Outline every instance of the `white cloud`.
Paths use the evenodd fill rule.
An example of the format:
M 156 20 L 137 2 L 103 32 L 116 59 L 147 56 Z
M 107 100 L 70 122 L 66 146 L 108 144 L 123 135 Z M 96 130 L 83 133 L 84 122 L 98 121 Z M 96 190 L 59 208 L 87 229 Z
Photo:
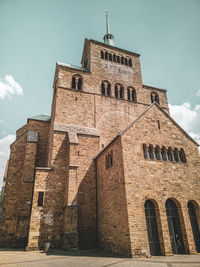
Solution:
M 15 94 L 22 95 L 23 95 L 23 90 L 19 83 L 15 81 L 13 77 L 10 75 L 6 75 L 4 79 L 0 79 L 0 98 L 3 99 L 7 96 L 10 96 Z
M 199 145 L 200 143 L 200 105 L 197 105 L 193 108 L 192 108 L 190 103 L 188 102 L 186 102 L 181 105 L 173 105 L 169 104 L 170 113 L 172 118 L 192 137 Z
M 9 135 L 1 139 L 0 140 L 0 188 L 2 183 L 5 167 L 6 167 L 6 163 L 9 158 L 10 148 L 10 146 L 15 139 L 15 135 Z
M 200 97 L 200 89 L 196 92 L 196 96 L 199 97 Z

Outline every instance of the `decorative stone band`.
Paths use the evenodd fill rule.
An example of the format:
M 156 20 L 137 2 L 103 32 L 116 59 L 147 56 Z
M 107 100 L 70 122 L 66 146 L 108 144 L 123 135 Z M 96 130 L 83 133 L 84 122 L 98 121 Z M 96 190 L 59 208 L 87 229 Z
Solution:
M 35 131 L 28 130 L 27 138 L 27 142 L 38 142 L 38 133 L 39 132 Z
M 94 128 L 92 128 L 81 126 L 68 125 L 61 123 L 54 122 L 54 131 L 64 132 L 68 133 L 69 141 L 69 142 L 74 144 L 78 144 L 78 138 L 77 134 L 80 134 L 94 136 L 99 136 L 98 129 Z

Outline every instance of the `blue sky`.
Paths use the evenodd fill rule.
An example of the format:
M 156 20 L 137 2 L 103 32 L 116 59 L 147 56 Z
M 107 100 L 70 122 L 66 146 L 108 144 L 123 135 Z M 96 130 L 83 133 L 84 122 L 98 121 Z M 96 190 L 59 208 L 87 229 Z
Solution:
M 52 95 L 52 86 L 56 62 L 59 61 L 76 65 L 80 65 L 81 55 L 85 38 L 101 41 L 105 33 L 105 11 L 109 12 L 111 32 L 114 34 L 116 46 L 141 54 L 141 64 L 143 76 L 143 83 L 167 89 L 170 106 L 171 114 L 196 140 L 200 142 L 200 50 L 200 36 L 199 32 L 200 26 L 200 0 L 194 0 L 76 0 L 20 0 L 16 1 L 10 0 L 0 0 L 0 128 L 0 184 L 9 150 L 9 144 L 13 141 L 16 130 L 26 123 L 27 118 L 39 114 L 50 114 Z

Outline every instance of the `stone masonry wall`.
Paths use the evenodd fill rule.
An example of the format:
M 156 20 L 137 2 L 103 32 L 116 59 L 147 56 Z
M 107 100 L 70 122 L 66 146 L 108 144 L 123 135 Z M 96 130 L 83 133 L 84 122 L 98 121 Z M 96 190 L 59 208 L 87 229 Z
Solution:
M 6 245 L 19 246 L 26 246 L 27 242 L 29 228 L 32 194 L 34 177 L 35 165 L 46 164 L 47 160 L 48 129 L 49 123 L 40 121 L 30 120 L 26 125 L 17 131 L 16 140 L 11 146 L 10 160 L 8 170 L 8 174 L 5 191 L 5 196 L 3 204 L 4 211 L 1 225 L 0 238 Z M 39 142 L 28 142 L 28 131 L 38 132 L 37 133 L 39 137 Z
M 118 137 L 97 159 L 97 173 L 98 171 L 97 182 L 98 206 L 98 224 L 99 244 L 101 247 L 127 256 L 131 254 L 130 233 L 128 222 L 127 200 L 124 176 L 123 159 L 121 141 Z M 112 151 L 113 157 L 113 165 L 106 169 L 106 156 Z
M 133 255 L 141 255 L 149 254 L 149 246 L 144 209 L 145 200 L 149 199 L 153 201 L 156 208 L 158 229 L 161 248 L 161 254 L 167 255 L 172 253 L 170 238 L 168 227 L 165 204 L 168 198 L 172 198 L 175 202 L 178 208 L 184 244 L 186 253 L 195 253 L 195 249 L 194 240 L 187 208 L 188 201 L 192 200 L 200 206 L 200 175 L 200 158 L 197 145 L 190 140 L 169 118 L 164 115 L 156 105 L 153 105 L 145 115 L 141 118 L 126 132 L 122 136 L 123 157 L 128 209 L 128 214 L 130 234 Z M 142 146 L 144 142 L 147 145 L 151 144 L 155 147 L 156 145 L 174 148 L 184 148 L 186 155 L 187 162 L 185 163 L 144 159 Z M 160 130 L 158 127 L 158 119 L 160 122 Z

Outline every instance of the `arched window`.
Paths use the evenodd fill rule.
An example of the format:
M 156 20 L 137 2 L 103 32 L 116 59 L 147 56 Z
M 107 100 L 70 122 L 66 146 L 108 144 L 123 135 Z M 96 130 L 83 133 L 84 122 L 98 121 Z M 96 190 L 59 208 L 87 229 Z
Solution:
M 183 148 L 181 148 L 179 153 L 180 161 L 182 162 L 186 162 L 186 158 L 185 153 Z
M 121 56 L 117 56 L 117 63 L 120 63 L 121 62 L 120 57 Z
M 101 51 L 101 58 L 104 59 L 105 57 L 105 52 L 103 51 Z
M 101 94 L 104 95 L 105 95 L 105 85 L 103 81 L 101 84 Z
M 151 100 L 151 103 L 157 102 L 159 105 L 160 101 L 159 103 L 159 97 L 157 93 L 156 92 L 152 92 L 150 96 Z
M 155 148 L 155 155 L 157 160 L 161 160 L 160 151 L 160 147 L 157 145 Z
M 115 97 L 118 98 L 118 87 L 119 86 L 115 85 Z
M 127 90 L 127 96 L 128 100 L 135 101 L 136 101 L 136 93 L 135 88 L 129 86 Z
M 105 55 L 105 59 L 108 60 L 108 52 L 106 50 Z
M 109 53 L 109 60 L 112 61 L 112 55 L 113 54 Z
M 124 90 L 123 86 L 120 86 L 120 98 L 124 98 Z
M 132 101 L 136 101 L 136 92 L 134 88 L 132 88 Z
M 117 62 L 117 57 L 114 53 L 113 58 L 113 62 Z
M 174 157 L 174 160 L 177 162 L 179 162 L 179 158 L 178 153 L 179 155 L 178 150 L 179 149 L 175 148 L 173 153 Z
M 132 59 L 129 59 L 129 66 L 132 67 Z
M 72 78 L 72 88 L 75 89 L 76 89 L 76 77 L 74 75 Z
M 168 159 L 169 161 L 173 161 L 172 150 L 170 146 L 167 151 Z
M 101 91 L 102 95 L 112 96 L 111 95 L 111 84 L 107 81 L 102 81 L 101 86 Z
M 122 55 L 121 60 L 121 64 L 125 64 L 124 57 Z
M 148 151 L 149 157 L 150 159 L 154 159 L 154 157 L 153 146 L 151 145 L 149 145 Z
M 116 98 L 121 97 L 119 98 L 124 98 L 124 89 L 122 85 L 120 84 L 115 84 L 115 96 Z
M 167 161 L 166 148 L 163 146 L 161 150 L 161 154 L 163 161 Z
M 145 144 L 143 144 L 143 151 L 144 159 L 147 159 L 148 157 L 147 149 L 147 145 Z
M 193 201 L 189 201 L 187 207 L 188 207 L 188 211 L 193 234 L 196 248 L 196 250 L 199 254 L 200 250 L 200 231 L 197 218 L 197 213 L 196 215 L 197 210 L 192 202 Z
M 127 88 L 127 99 L 130 100 L 131 100 L 131 95 L 130 88 Z
M 79 75 L 77 74 L 73 76 L 72 79 L 72 88 L 78 90 L 82 90 L 82 77 Z
M 128 66 L 128 60 L 129 59 L 125 58 L 125 65 Z

